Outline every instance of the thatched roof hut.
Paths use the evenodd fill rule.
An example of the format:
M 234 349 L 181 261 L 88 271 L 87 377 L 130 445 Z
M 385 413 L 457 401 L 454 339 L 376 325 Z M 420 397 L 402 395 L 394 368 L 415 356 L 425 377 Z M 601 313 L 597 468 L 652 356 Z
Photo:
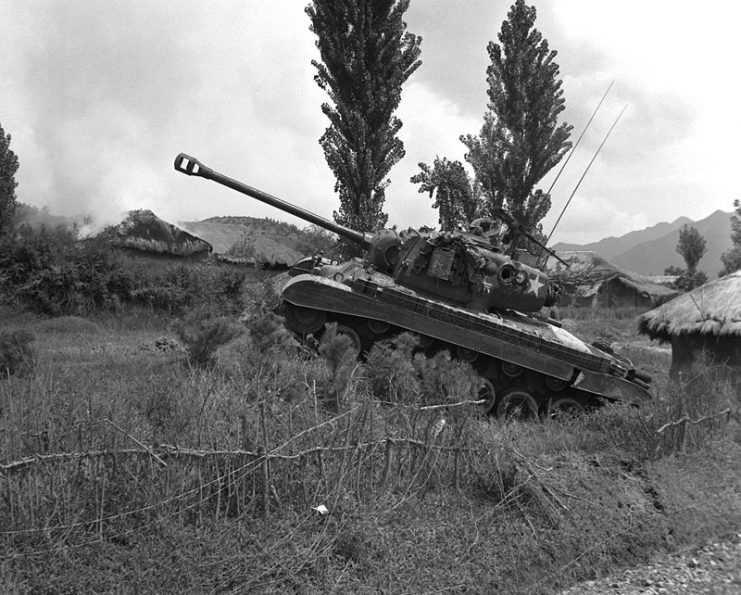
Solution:
M 212 252 L 211 244 L 194 235 L 159 218 L 151 210 L 136 210 L 130 212 L 125 220 L 116 226 L 107 229 L 104 233 L 115 246 L 141 253 L 169 257 L 183 257 L 196 258 L 206 256 Z
M 670 342 L 672 346 L 672 376 L 692 365 L 702 352 L 716 363 L 725 364 L 741 369 L 741 269 L 699 287 L 639 316 L 638 321 L 640 332 L 663 342 Z
M 677 291 L 650 278 L 617 266 L 592 251 L 563 251 L 558 253 L 559 258 L 568 263 L 568 267 L 553 257 L 548 260 L 547 268 L 550 278 L 561 285 L 566 290 L 559 303 L 562 307 L 568 305 L 580 307 L 638 307 L 649 308 L 662 303 L 678 295 Z

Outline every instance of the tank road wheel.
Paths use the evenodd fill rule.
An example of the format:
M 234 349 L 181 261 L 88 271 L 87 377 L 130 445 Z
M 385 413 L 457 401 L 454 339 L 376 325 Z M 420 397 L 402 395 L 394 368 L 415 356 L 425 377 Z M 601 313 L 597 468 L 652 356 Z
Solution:
M 327 320 L 327 316 L 326 312 L 322 311 L 295 305 L 290 303 L 286 303 L 284 313 L 287 324 L 292 331 L 299 335 L 303 336 L 316 333 L 323 328 Z
M 573 398 L 567 397 L 563 397 L 552 400 L 548 407 L 548 416 L 552 419 L 560 419 L 581 414 L 586 411 L 584 404 Z
M 346 325 L 338 324 L 336 330 L 337 336 L 343 335 L 349 338 L 352 346 L 357 352 L 359 356 L 363 352 L 363 347 L 362 341 L 360 336 L 356 330 L 350 326 Z
M 496 391 L 491 381 L 481 376 L 482 386 L 477 395 L 478 399 L 484 401 L 479 407 L 480 411 L 485 415 L 492 415 L 495 409 L 496 395 Z
M 471 349 L 459 346 L 456 346 L 456 357 L 460 360 L 469 363 L 473 363 L 479 357 L 479 353 Z
M 544 380 L 544 384 L 550 391 L 555 392 L 559 392 L 565 389 L 568 385 L 568 381 L 559 378 L 548 376 L 546 376 Z
M 509 362 L 504 362 L 504 360 L 501 364 L 503 374 L 510 378 L 515 378 L 519 376 L 523 373 L 524 369 L 520 366 L 516 364 Z
M 518 419 L 537 419 L 538 415 L 538 406 L 536 401 L 531 394 L 527 391 L 519 389 L 513 389 L 502 396 L 498 401 L 496 407 L 496 413 L 498 417 L 505 420 Z
M 392 326 L 388 323 L 372 319 L 368 319 L 366 323 L 367 327 L 371 334 L 375 337 L 381 337 L 387 333 Z

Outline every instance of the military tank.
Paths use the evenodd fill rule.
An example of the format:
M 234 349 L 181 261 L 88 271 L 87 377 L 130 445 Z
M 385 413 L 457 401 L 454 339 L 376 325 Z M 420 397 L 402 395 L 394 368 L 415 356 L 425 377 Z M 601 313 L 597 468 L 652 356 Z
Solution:
M 557 414 L 596 406 L 607 400 L 639 405 L 651 399 L 650 377 L 635 368 L 632 363 L 606 343 L 587 344 L 561 327 L 561 323 L 539 313 L 557 302 L 559 289 L 541 270 L 526 263 L 522 254 L 505 249 L 517 229 L 511 220 L 478 220 L 466 231 L 441 232 L 426 228 L 405 230 L 383 229 L 370 234 L 350 229 L 224 175 L 181 152 L 174 162 L 176 171 L 211 180 L 315 224 L 361 247 L 366 256 L 338 263 L 321 256 L 306 256 L 289 270 L 291 277 L 281 291 L 281 309 L 288 327 L 295 335 L 320 337 L 329 322 L 337 323 L 337 332 L 347 335 L 360 353 L 366 352 L 378 341 L 389 340 L 404 330 L 418 335 L 419 348 L 430 354 L 446 348 L 454 358 L 470 363 L 482 378 L 481 401 L 486 412 L 502 416 L 526 417 Z

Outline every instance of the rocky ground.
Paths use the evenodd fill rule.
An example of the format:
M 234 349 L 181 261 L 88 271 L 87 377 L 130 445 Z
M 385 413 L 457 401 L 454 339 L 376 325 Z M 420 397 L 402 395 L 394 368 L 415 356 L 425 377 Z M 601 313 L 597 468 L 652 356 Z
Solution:
M 614 595 L 703 594 L 735 595 L 741 593 L 741 533 L 728 536 L 726 539 L 687 549 L 674 554 L 657 558 L 649 565 L 626 570 L 621 573 L 598 580 L 585 582 L 561 593 L 561 595 L 573 595 L 582 594 L 599 595 L 610 594 Z

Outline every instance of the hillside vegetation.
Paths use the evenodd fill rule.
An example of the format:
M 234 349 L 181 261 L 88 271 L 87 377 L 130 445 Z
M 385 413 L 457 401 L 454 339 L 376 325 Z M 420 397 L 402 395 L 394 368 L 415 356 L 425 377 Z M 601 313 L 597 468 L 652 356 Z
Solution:
M 202 221 L 184 222 L 179 225 L 195 235 L 209 242 L 213 247 L 215 253 L 240 257 L 260 263 L 275 265 L 291 265 L 302 256 L 312 255 L 317 252 L 330 253 L 335 246 L 335 236 L 313 225 L 302 230 L 294 225 L 268 218 L 260 219 L 249 217 L 223 216 L 210 218 Z
M 3 290 L 0 296 L 0 305 L 13 305 L 48 315 L 77 315 L 104 312 L 119 312 L 128 307 L 147 307 L 156 315 L 180 315 L 196 307 L 206 307 L 235 314 L 244 308 L 242 285 L 247 276 L 262 276 L 264 272 L 190 261 L 182 258 L 156 261 L 130 258 L 129 253 L 116 249 L 105 238 L 79 239 L 76 229 L 62 226 L 53 227 L 21 225 L 11 234 L 0 238 L 0 280 Z
M 632 320 L 609 317 L 565 321 L 568 328 L 587 339 L 608 335 L 630 357 L 657 376 L 659 399 L 646 409 L 610 406 L 582 417 L 514 424 L 481 416 L 475 403 L 476 379 L 469 368 L 442 353 L 430 360 L 415 355 L 411 338 L 377 347 L 360 363 L 344 337 L 328 332 L 316 350 L 297 344 L 272 311 L 276 298 L 274 282 L 244 279 L 241 323 L 225 309 L 192 307 L 172 316 L 135 303 L 113 313 L 92 311 L 52 318 L 6 305 L 0 312 L 0 349 L 7 360 L 26 362 L 0 379 L 0 590 L 7 592 L 186 592 L 313 593 L 340 592 L 549 592 L 723 532 L 741 530 L 741 439 L 738 395 L 708 375 L 699 394 L 666 383 L 669 352 L 635 336 Z

